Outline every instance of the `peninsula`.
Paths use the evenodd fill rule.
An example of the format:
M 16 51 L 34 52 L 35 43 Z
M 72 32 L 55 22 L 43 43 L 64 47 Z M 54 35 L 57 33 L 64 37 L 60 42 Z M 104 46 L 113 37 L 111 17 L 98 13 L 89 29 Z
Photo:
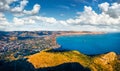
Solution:
M 60 46 L 56 41 L 56 37 L 60 36 L 73 35 L 78 35 L 93 34 L 91 35 L 100 34 L 104 34 L 107 32 L 90 32 L 84 31 L 80 32 L 68 31 L 33 31 L 22 31 L 6 32 L 2 32 L 1 30 L 0 35 L 0 70 L 8 71 L 11 70 L 13 71 L 15 69 L 18 71 L 42 71 L 40 70 L 45 71 L 51 70 L 52 71 L 66 70 L 73 71 L 73 70 L 80 71 L 78 70 L 87 71 L 119 71 L 120 67 L 120 57 L 115 52 L 111 52 L 104 54 L 92 56 L 88 56 L 77 51 L 71 50 L 66 50 L 58 51 L 60 50 L 55 50 L 55 48 L 59 48 Z M 70 69 L 68 68 L 72 68 Z

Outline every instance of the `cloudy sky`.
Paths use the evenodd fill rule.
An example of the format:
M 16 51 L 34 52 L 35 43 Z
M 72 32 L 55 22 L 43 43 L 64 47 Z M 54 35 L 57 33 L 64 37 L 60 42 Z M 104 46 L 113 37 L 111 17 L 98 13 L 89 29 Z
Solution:
M 120 0 L 0 0 L 0 31 L 38 31 L 42 30 L 57 31 L 106 31 L 113 32 L 120 31 Z

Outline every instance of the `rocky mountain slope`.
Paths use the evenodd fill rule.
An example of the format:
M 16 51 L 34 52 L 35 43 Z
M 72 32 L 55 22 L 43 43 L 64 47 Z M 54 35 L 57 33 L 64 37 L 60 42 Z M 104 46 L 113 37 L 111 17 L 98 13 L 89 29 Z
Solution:
M 37 53 L 33 55 L 27 56 L 28 60 L 27 61 L 33 64 L 33 66 L 37 69 L 49 67 L 48 70 L 52 68 L 50 67 L 58 66 L 65 63 L 70 63 L 74 62 L 78 63 L 84 67 L 86 70 L 87 68 L 90 69 L 92 71 L 120 71 L 117 69 L 120 69 L 120 63 L 118 59 L 117 60 L 117 55 L 113 52 L 112 52 L 105 54 L 100 55 L 91 57 L 78 52 L 79 51 L 59 51 L 44 50 L 44 51 L 39 52 L 41 53 Z M 58 69 L 54 70 L 57 71 L 57 70 Z
M 118 60 L 117 56 L 114 52 L 110 52 L 105 54 L 94 56 L 88 56 L 81 53 L 77 51 L 68 51 L 64 50 L 64 51 L 53 50 L 47 49 L 32 55 L 26 56 L 24 58 L 20 59 L 15 59 L 11 61 L 7 61 L 7 62 L 3 60 L 3 62 L 1 59 L 0 64 L 0 71 L 120 71 L 120 60 Z

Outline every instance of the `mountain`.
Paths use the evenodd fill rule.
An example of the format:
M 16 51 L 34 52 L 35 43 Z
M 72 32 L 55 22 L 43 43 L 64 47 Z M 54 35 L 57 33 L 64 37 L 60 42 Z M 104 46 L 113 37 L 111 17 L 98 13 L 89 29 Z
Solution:
M 81 53 L 77 51 L 59 51 L 44 50 L 44 51 L 39 52 L 41 53 L 37 53 L 33 55 L 27 56 L 28 60 L 27 61 L 31 63 L 36 69 L 47 68 L 48 68 L 48 70 L 52 68 L 53 67 L 58 66 L 65 63 L 73 63 L 75 62 L 83 66 L 84 69 L 88 69 L 92 71 L 119 71 L 120 67 L 120 62 L 117 58 L 117 56 L 114 52 L 110 52 L 105 54 L 94 56 L 90 57 L 92 56 L 88 56 Z M 58 71 L 57 69 L 54 71 Z M 64 71 L 64 69 L 62 70 Z

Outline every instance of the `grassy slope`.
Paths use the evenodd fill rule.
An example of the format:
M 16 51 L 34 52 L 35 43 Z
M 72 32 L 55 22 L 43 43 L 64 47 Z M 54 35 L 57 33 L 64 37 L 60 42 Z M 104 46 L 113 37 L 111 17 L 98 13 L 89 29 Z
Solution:
M 33 55 L 28 56 L 25 58 L 28 58 L 28 61 L 33 64 L 35 68 L 39 68 L 50 67 L 56 66 L 64 63 L 75 62 L 79 63 L 84 67 L 89 68 L 93 71 L 116 71 L 113 66 L 115 66 L 116 62 L 116 56 L 113 52 L 108 54 L 104 54 L 99 56 L 94 57 L 90 57 L 80 53 L 77 51 L 72 51 L 56 52 L 48 52 L 48 50 L 43 50 L 45 51 L 41 51 L 40 53 L 37 53 Z M 113 60 L 112 58 L 113 56 Z
M 60 52 L 52 52 L 40 51 L 42 52 L 32 55 L 31 55 L 27 57 L 29 62 L 31 62 L 34 66 L 35 68 L 50 67 L 58 65 L 69 62 L 77 62 L 81 64 L 85 67 L 89 65 L 90 59 L 89 57 L 80 53 L 76 51 L 72 51 Z

